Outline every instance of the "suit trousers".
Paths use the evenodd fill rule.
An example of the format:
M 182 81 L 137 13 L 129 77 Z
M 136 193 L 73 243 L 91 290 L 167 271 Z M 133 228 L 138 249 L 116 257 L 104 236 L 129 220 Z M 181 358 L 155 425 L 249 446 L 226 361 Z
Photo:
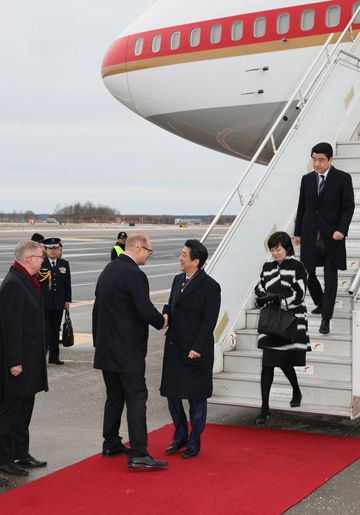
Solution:
M 0 406 L 0 464 L 5 464 L 15 460 L 27 457 L 29 454 L 29 427 L 32 415 L 35 399 L 35 395 L 30 396 L 9 398 L 5 403 Z
M 322 319 L 332 319 L 337 292 L 338 282 L 338 270 L 329 256 L 325 253 L 321 258 L 321 265 L 324 269 L 324 291 L 316 275 L 316 269 L 307 269 L 309 275 L 308 280 L 308 288 L 313 301 L 318 306 L 322 306 Z
M 49 352 L 49 361 L 57 361 L 59 358 L 59 335 L 63 314 L 63 310 L 45 310 L 45 328 L 47 349 Z
M 188 437 L 188 427 L 187 418 L 184 409 L 182 399 L 174 398 L 168 398 L 168 405 L 171 416 L 175 426 L 175 430 L 173 440 L 179 442 L 188 442 L 188 449 L 200 449 L 200 437 L 205 428 L 207 412 L 207 399 L 196 400 L 194 399 L 188 399 L 191 428 L 190 434 Z
M 129 457 L 141 457 L 147 455 L 147 438 L 146 405 L 148 394 L 145 378 L 142 374 L 129 374 L 117 372 L 113 372 L 102 370 L 103 376 L 106 387 L 106 392 L 107 396 L 104 409 L 103 432 L 104 439 L 103 448 L 108 449 L 114 448 L 121 440 L 119 433 L 122 412 L 125 404 L 127 409 L 127 417 L 130 446 Z

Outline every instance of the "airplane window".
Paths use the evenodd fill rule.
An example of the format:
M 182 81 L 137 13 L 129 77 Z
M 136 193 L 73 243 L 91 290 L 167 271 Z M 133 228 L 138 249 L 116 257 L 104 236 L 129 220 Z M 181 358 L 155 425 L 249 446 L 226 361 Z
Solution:
M 339 25 L 341 16 L 341 9 L 339 5 L 334 5 L 327 8 L 326 13 L 326 20 L 325 22 L 327 27 L 334 27 L 338 25 Z
M 280 35 L 286 34 L 289 30 L 290 26 L 290 18 L 289 14 L 285 13 L 283 13 L 277 17 L 277 33 Z
M 315 22 L 315 12 L 313 9 L 303 10 L 301 17 L 301 29 L 305 31 L 312 30 L 314 26 Z
M 170 47 L 172 50 L 176 50 L 179 48 L 180 44 L 180 35 L 181 35 L 180 31 L 176 31 L 171 34 L 170 41 Z
M 158 34 L 154 36 L 152 40 L 152 51 L 155 53 L 159 52 L 161 47 L 161 36 L 162 35 Z
M 222 25 L 218 24 L 211 26 L 210 37 L 210 41 L 212 44 L 216 44 L 220 43 L 222 35 Z
M 141 55 L 143 51 L 144 39 L 145 38 L 138 38 L 135 43 L 134 50 L 134 55 L 137 56 Z
M 253 29 L 254 37 L 258 38 L 264 36 L 266 31 L 266 21 L 265 17 L 263 17 L 255 19 Z
M 199 28 L 195 28 L 191 30 L 190 35 L 190 45 L 191 47 L 195 47 L 199 45 L 200 43 L 201 30 Z
M 355 2 L 357 3 L 354 3 L 352 11 L 352 13 L 353 15 L 360 6 L 360 2 Z M 358 13 L 358 14 L 354 20 L 354 23 L 360 23 L 360 13 Z
M 238 41 L 242 39 L 243 35 L 243 21 L 236 21 L 232 24 L 231 35 L 231 39 L 234 41 Z

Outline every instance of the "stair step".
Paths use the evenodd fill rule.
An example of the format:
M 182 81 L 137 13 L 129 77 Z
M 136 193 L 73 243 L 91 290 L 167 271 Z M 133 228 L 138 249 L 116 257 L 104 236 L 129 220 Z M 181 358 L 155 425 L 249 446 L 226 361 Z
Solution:
M 334 312 L 334 316 L 330 323 L 330 330 L 336 333 L 345 334 L 351 335 L 352 331 L 352 318 L 349 313 L 343 313 L 338 311 Z M 246 313 L 246 326 L 250 328 L 258 328 L 259 314 L 260 313 L 258 309 L 249 309 Z M 316 315 L 308 314 L 308 324 L 310 332 L 315 332 L 318 330 L 320 323 L 320 316 Z
M 314 413 L 324 415 L 340 416 L 348 418 L 351 417 L 351 407 L 346 406 L 336 406 L 313 404 L 303 401 L 301 406 L 298 408 L 289 408 L 289 402 L 284 400 L 277 399 L 275 400 L 271 400 L 271 410 L 291 411 L 291 412 L 295 411 L 301 413 Z M 238 397 L 222 396 L 212 396 L 207 402 L 214 405 L 224 405 L 256 408 L 260 408 L 261 404 L 261 400 L 255 400 L 244 397 L 236 396 Z
M 335 335 L 330 333 L 329 335 L 323 335 L 317 332 L 318 333 L 310 333 L 310 344 L 313 351 L 306 356 L 316 354 L 343 359 L 350 359 L 352 354 L 351 350 L 352 344 L 350 335 L 346 336 L 342 335 Z M 236 331 L 236 346 L 235 350 L 244 351 L 251 351 L 257 348 L 257 340 L 258 334 L 256 329 L 251 329 L 247 328 Z
M 360 143 L 355 141 L 353 141 L 348 142 L 338 142 L 336 146 L 336 156 L 335 160 L 337 161 L 340 158 L 348 157 L 353 158 L 360 158 Z
M 351 383 L 347 381 L 316 379 L 312 377 L 304 377 L 299 374 L 298 377 L 303 397 L 302 407 L 295 409 L 301 411 L 312 412 L 311 405 L 315 405 L 325 412 L 329 409 L 330 413 L 339 414 L 339 407 L 348 414 L 352 401 L 352 396 Z M 234 405 L 261 406 L 260 375 L 241 373 L 231 373 L 223 372 L 214 376 L 214 387 L 213 396 L 209 402 L 226 403 L 225 398 L 232 398 Z M 292 389 L 282 372 L 280 375 L 275 374 L 273 383 L 270 394 L 270 408 L 289 409 L 289 402 L 292 396 Z
M 317 380 L 325 379 L 330 380 L 351 381 L 351 359 L 326 357 L 312 353 L 308 353 L 307 358 L 307 365 L 304 367 L 296 367 L 299 376 L 312 376 Z M 262 360 L 262 352 L 256 349 L 252 351 L 232 351 L 224 354 L 224 372 L 229 373 L 244 373 L 253 374 L 255 379 L 260 377 Z M 274 375 L 283 373 L 277 367 Z

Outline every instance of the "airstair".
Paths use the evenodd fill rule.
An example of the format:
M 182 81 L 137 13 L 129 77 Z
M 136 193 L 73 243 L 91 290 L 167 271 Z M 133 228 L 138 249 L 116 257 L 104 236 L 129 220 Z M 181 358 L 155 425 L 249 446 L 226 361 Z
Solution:
M 340 37 L 330 36 L 265 139 L 204 236 L 203 241 L 214 232 L 221 217 L 236 199 L 241 203 L 239 212 L 207 266 L 207 270 L 222 286 L 222 305 L 215 336 L 214 393 L 210 403 L 257 407 L 261 405 L 260 379 L 262 352 L 257 349 L 257 324 L 259 313 L 254 307 L 253 289 L 258 279 L 262 264 L 269 258 L 266 242 L 270 234 L 276 230 L 285 230 L 292 235 L 301 178 L 310 162 L 310 152 L 313 145 L 320 141 L 330 141 L 336 151 L 335 166 L 351 173 L 355 191 L 356 207 L 347 242 L 347 270 L 339 273 L 339 288 L 330 335 L 323 335 L 318 332 L 321 319 L 318 315 L 308 315 L 312 352 L 307 354 L 307 366 L 296 368 L 303 395 L 302 405 L 296 411 L 334 415 L 353 418 L 360 415 L 360 171 L 360 37 L 352 32 L 352 22 L 360 12 L 359 8 Z M 280 369 L 276 369 L 269 402 L 274 409 L 288 410 L 293 391 Z M 252 172 L 261 153 L 270 149 L 274 152 L 273 158 L 250 196 L 244 200 L 243 183 Z M 288 118 L 294 108 L 300 112 L 280 147 L 276 147 L 276 127 Z M 310 296 L 306 298 L 309 314 L 313 307 Z

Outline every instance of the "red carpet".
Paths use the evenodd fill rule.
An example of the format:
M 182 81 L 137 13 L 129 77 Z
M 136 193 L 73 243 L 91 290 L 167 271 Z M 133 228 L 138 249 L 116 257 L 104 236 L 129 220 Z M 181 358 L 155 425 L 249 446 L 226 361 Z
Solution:
M 0 496 L 0 515 L 71 515 L 75 514 L 98 515 L 158 515 L 219 514 L 223 515 L 256 514 L 279 514 L 298 502 L 338 472 L 360 457 L 360 443 L 358 439 L 287 431 L 214 425 L 208 424 L 203 439 L 202 451 L 196 459 L 184 460 L 179 454 L 165 458 L 164 448 L 170 443 L 173 428 L 169 425 L 150 433 L 150 451 L 156 458 L 169 460 L 169 469 L 162 471 L 138 471 L 128 470 L 126 457 L 122 456 L 107 459 L 97 455 Z

